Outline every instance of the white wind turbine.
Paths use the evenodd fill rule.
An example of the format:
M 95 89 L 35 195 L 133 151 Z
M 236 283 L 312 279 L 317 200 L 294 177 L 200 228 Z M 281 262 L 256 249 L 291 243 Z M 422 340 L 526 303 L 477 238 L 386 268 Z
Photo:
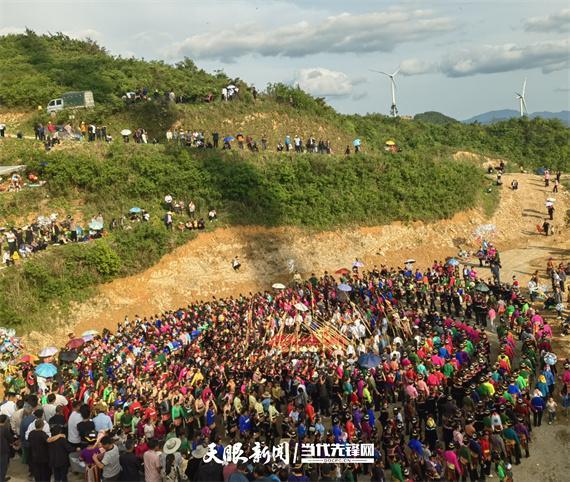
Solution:
M 371 71 L 387 76 L 390 80 L 391 84 L 392 104 L 390 110 L 390 115 L 395 118 L 398 114 L 396 103 L 396 89 L 395 76 L 399 73 L 400 69 L 399 67 L 396 71 L 391 74 L 382 71 L 372 70 Z
M 525 78 L 523 85 L 522 91 L 521 93 L 515 92 L 516 96 L 516 97 L 519 101 L 520 115 L 522 117 L 526 114 L 528 114 L 528 112 L 526 104 L 525 95 L 526 85 L 527 79 Z

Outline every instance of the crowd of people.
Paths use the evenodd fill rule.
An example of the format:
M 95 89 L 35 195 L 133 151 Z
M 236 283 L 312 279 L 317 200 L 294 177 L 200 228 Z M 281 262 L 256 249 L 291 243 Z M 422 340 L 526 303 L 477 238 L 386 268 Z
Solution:
M 167 141 L 190 147 L 212 149 L 216 149 L 220 147 L 224 150 L 232 150 L 235 141 L 238 149 L 253 152 L 265 151 L 269 149 L 269 142 L 267 137 L 264 133 L 258 141 L 250 134 L 245 135 L 239 131 L 235 136 L 231 135 L 223 137 L 216 131 L 209 136 L 203 131 L 180 128 L 174 128 L 167 131 L 165 136 Z M 321 139 L 317 140 L 313 135 L 308 136 L 305 141 L 299 134 L 292 137 L 288 133 L 282 140 L 276 143 L 275 150 L 278 152 L 284 152 L 333 154 L 332 143 L 327 139 Z M 360 152 L 360 142 L 353 146 L 355 154 Z M 350 154 L 350 146 L 347 146 L 348 150 Z
M 66 349 L 41 361 L 53 364 L 54 371 L 46 374 L 27 359 L 18 360 L 4 379 L 6 401 L 0 408 L 3 470 L 16 450 L 36 481 L 65 481 L 70 466 L 86 474 L 87 480 L 172 481 L 354 481 L 365 476 L 372 481 L 483 480 L 494 475 L 501 481 L 513 480 L 512 467 L 530 455 L 533 435 L 546 412 L 549 424 L 555 420 L 560 402 L 566 413 L 569 405 L 570 363 L 557 361 L 551 347 L 552 329 L 539 307 L 524 296 L 518 285 L 482 279 L 472 268 L 436 261 L 428 269 L 375 267 L 363 272 L 359 262 L 350 270 L 339 270 L 340 280 L 328 273 L 302 281 L 298 275 L 292 285 L 258 293 L 199 303 L 147 317 L 124 318 L 115 331 L 77 338 L 72 333 Z M 218 463 L 229 446 L 239 442 L 246 457 L 259 445 L 287 444 L 294 455 L 296 443 L 374 443 L 374 464 L 300 464 L 295 460 L 264 465 L 246 458 Z
M 92 218 L 86 230 L 69 215 L 64 220 L 59 220 L 57 213 L 53 213 L 49 216 L 39 216 L 34 222 L 20 227 L 0 228 L 0 256 L 4 267 L 16 264 L 19 260 L 27 258 L 35 253 L 45 250 L 51 245 L 62 245 L 74 242 L 83 242 L 101 237 L 103 232 L 103 217 L 100 213 Z
M 196 204 L 190 199 L 187 204 L 184 200 L 176 200 L 169 194 L 164 197 L 164 206 L 165 210 L 164 219 L 165 226 L 169 231 L 175 228 L 179 231 L 206 230 L 206 221 L 197 212 Z M 217 221 L 217 211 L 213 206 L 208 211 L 208 219 L 210 223 Z M 178 221 L 175 221 L 175 216 L 179 218 Z

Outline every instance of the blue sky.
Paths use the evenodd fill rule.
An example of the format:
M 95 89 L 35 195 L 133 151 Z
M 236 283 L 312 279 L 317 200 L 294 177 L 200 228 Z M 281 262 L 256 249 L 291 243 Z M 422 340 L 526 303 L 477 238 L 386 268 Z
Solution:
M 515 95 L 527 77 L 527 103 L 529 111 L 570 109 L 570 3 L 551 0 L 527 2 L 505 0 L 441 1 L 325 0 L 297 1 L 197 0 L 49 0 L 0 0 L 0 34 L 18 32 L 27 27 L 39 32 L 63 32 L 76 37 L 92 37 L 115 54 L 176 62 L 186 55 L 207 71 L 222 69 L 230 75 L 240 77 L 262 89 L 270 82 L 298 83 L 315 95 L 324 96 L 337 109 L 345 113 L 388 112 L 390 105 L 390 88 L 388 79 L 369 70 L 395 71 L 399 66 L 397 101 L 400 114 L 412 114 L 429 110 L 437 110 L 461 119 L 489 110 L 519 107 Z

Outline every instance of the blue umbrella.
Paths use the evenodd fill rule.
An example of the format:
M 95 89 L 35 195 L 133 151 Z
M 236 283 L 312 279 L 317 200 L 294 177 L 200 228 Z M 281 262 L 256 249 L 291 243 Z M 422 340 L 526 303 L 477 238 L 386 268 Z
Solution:
M 448 265 L 453 266 L 457 266 L 461 263 L 456 259 L 454 258 L 450 258 L 447 262 Z
M 38 365 L 35 370 L 36 375 L 41 376 L 39 377 L 49 378 L 54 376 L 57 372 L 58 371 L 56 366 L 50 363 L 43 363 L 39 365 Z
M 381 363 L 381 358 L 377 355 L 371 353 L 367 353 L 360 356 L 358 360 L 358 364 L 363 368 L 370 369 L 370 368 L 374 368 L 380 365 Z
M 223 139 L 224 142 L 230 142 L 235 140 L 235 137 L 231 136 L 228 136 Z
M 342 283 L 338 285 L 338 289 L 341 291 L 348 292 L 352 291 L 352 287 L 349 285 L 345 283 Z
M 361 145 L 361 140 L 358 138 L 353 141 L 353 146 L 357 147 Z
M 132 207 L 129 211 L 130 213 L 135 214 L 139 213 L 143 210 L 139 207 Z

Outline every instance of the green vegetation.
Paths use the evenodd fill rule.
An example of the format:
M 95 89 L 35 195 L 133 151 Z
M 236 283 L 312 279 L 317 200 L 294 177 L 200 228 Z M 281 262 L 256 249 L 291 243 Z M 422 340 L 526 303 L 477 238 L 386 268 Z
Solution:
M 34 109 L 37 105 L 46 106 L 48 101 L 67 91 L 82 90 L 93 90 L 95 102 L 122 107 L 121 97 L 127 92 L 146 87 L 153 90 L 157 88 L 162 93 L 166 90 L 170 90 L 191 100 L 202 98 L 210 92 L 218 92 L 229 79 L 222 73 L 211 75 L 198 68 L 187 58 L 173 66 L 160 61 L 149 61 L 111 56 L 106 50 L 95 42 L 72 39 L 61 33 L 50 35 L 38 35 L 29 29 L 24 35 L 8 35 L 0 37 L 0 80 L 1 104 L 10 107 L 24 107 Z
M 17 266 L 2 270 L 0 276 L 0 326 L 12 326 L 23 332 L 42 326 L 49 319 L 58 315 L 65 316 L 70 308 L 70 302 L 84 301 L 95 294 L 97 285 L 116 278 L 133 274 L 151 266 L 165 254 L 181 243 L 187 241 L 192 236 L 175 233 L 170 236 L 165 236 L 164 228 L 157 223 L 142 224 L 129 231 L 122 231 L 88 243 L 51 247 L 46 251 L 35 255 Z
M 43 152 L 32 142 L 9 140 L 4 144 L 12 157 L 27 157 L 29 169 L 48 182 L 44 188 L 0 195 L 0 212 L 5 213 L 8 224 L 18 224 L 34 215 L 74 210 L 77 218 L 86 220 L 100 211 L 104 213 L 106 222 L 127 212 L 133 206 L 143 207 L 151 213 L 151 223 L 138 225 L 130 231 L 113 231 L 103 239 L 88 243 L 53 247 L 16 266 L 3 270 L 0 275 L 0 324 L 30 327 L 38 324 L 56 310 L 65 314 L 70 302 L 89 298 L 98 284 L 137 272 L 150 266 L 172 248 L 189 239 L 187 233 L 167 232 L 162 224 L 164 194 L 170 193 L 175 199 L 194 199 L 202 216 L 213 205 L 219 210 L 221 224 L 295 225 L 323 229 L 344 225 L 376 225 L 398 220 L 434 220 L 446 217 L 484 201 L 488 182 L 480 169 L 472 163 L 452 161 L 432 156 L 421 157 L 409 152 L 398 157 L 388 154 L 345 157 L 318 155 L 241 156 L 235 153 L 190 150 L 172 145 L 89 145 L 90 149 Z
M 161 143 L 154 145 L 66 141 L 47 154 L 36 141 L 6 139 L 0 145 L 0 164 L 23 164 L 48 183 L 42 188 L 0 195 L 0 224 L 23 225 L 39 214 L 71 214 L 84 222 L 101 211 L 107 223 L 136 206 L 149 210 L 152 222 L 124 231 L 112 232 L 103 239 L 85 244 L 53 247 L 17 266 L 0 271 L 0 323 L 21 327 L 35 326 L 59 313 L 64 316 L 72 301 L 88 299 L 99 284 L 144 270 L 176 246 L 188 240 L 193 234 L 166 231 L 162 223 L 164 194 L 196 202 L 202 217 L 212 205 L 218 209 L 221 224 L 292 225 L 324 230 L 343 225 L 376 225 L 398 220 L 431 221 L 448 217 L 459 211 L 479 205 L 489 216 L 498 204 L 499 192 L 474 161 L 451 160 L 458 149 L 508 160 L 510 170 L 518 164 L 529 170 L 542 166 L 570 171 L 570 130 L 558 121 L 538 119 L 514 119 L 489 125 L 465 125 L 436 112 L 427 112 L 409 120 L 378 115 L 340 115 L 322 100 L 285 84 L 271 84 L 255 100 L 243 81 L 231 79 L 241 87 L 240 99 L 223 104 L 219 99 L 207 104 L 201 99 L 210 92 L 217 94 L 230 80 L 222 72 L 212 75 L 198 69 L 189 58 L 175 65 L 114 57 L 94 42 L 74 40 L 60 34 L 39 36 L 29 30 L 25 35 L 0 36 L 0 85 L 1 121 L 8 123 L 8 132 L 32 135 L 35 123 L 72 122 L 75 128 L 81 120 L 106 126 L 116 140 L 121 129 L 143 127 Z M 257 154 L 188 149 L 164 142 L 165 131 L 174 127 L 227 135 L 241 133 L 267 139 L 271 150 Z M 350 156 L 275 153 L 275 145 L 288 134 L 331 141 L 335 154 L 342 154 L 357 136 L 362 140 L 363 154 Z M 93 90 L 97 107 L 75 112 L 75 120 L 65 111 L 51 117 L 36 109 L 65 91 Z M 162 92 L 172 90 L 188 102 L 176 105 L 161 98 L 129 105 L 120 99 L 125 92 L 144 87 Z M 386 140 L 394 139 L 402 152 L 394 154 L 383 151 Z
M 427 112 L 421 113 L 414 115 L 414 120 L 419 121 L 426 123 L 436 124 L 441 125 L 450 124 L 454 124 L 459 123 L 459 121 L 451 117 L 445 115 L 439 112 L 433 111 L 429 111 Z
M 429 152 L 435 149 L 449 153 L 459 150 L 465 150 L 493 157 L 503 158 L 508 161 L 516 163 L 528 170 L 546 166 L 552 169 L 560 169 L 566 172 L 570 171 L 570 129 L 557 120 L 518 118 L 490 125 L 464 124 L 459 123 L 440 125 L 402 119 L 398 118 L 394 119 L 376 114 L 364 116 L 355 115 L 348 118 L 353 130 L 366 139 L 368 148 L 380 149 L 387 139 L 394 139 L 404 151 Z

